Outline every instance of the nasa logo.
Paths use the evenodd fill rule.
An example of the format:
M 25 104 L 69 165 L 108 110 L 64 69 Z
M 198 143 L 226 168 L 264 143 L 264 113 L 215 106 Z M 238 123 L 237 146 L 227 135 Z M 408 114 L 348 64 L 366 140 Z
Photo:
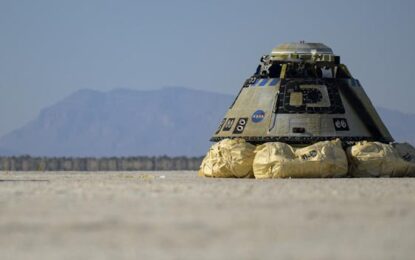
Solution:
M 254 112 L 252 116 L 252 121 L 255 123 L 261 122 L 264 118 L 265 116 L 265 112 L 262 110 L 258 110 Z

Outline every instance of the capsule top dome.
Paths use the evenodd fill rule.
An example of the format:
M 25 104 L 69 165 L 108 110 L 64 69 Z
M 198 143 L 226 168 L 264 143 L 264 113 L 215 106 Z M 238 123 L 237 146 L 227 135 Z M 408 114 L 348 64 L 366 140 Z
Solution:
M 294 43 L 284 43 L 279 45 L 272 49 L 271 56 L 270 54 L 272 60 L 283 60 L 296 59 L 309 60 L 309 59 L 313 60 L 320 59 L 328 61 L 332 60 L 334 56 L 332 49 L 326 45 L 322 43 L 315 43 L 298 42 Z
M 333 54 L 333 52 L 331 48 L 324 44 L 320 43 L 310 43 L 301 42 L 297 43 L 284 43 L 277 46 L 272 50 L 272 54 L 325 54 Z

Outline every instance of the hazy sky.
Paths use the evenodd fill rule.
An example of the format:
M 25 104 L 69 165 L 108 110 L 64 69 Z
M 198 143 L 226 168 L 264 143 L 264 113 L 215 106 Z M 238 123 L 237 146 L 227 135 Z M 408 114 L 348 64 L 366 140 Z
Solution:
M 0 0 L 0 135 L 20 126 L 34 118 L 42 108 L 52 104 L 79 89 L 86 88 L 106 91 L 114 88 L 155 89 L 165 86 L 178 86 L 236 94 L 244 80 L 254 72 L 260 56 L 267 53 L 278 43 L 302 40 L 327 43 L 340 56 L 355 77 L 359 79 L 375 104 L 406 112 L 414 112 L 415 84 L 413 79 L 415 75 L 415 1 L 256 1 L 106 1 L 100 0 L 64 1 Z

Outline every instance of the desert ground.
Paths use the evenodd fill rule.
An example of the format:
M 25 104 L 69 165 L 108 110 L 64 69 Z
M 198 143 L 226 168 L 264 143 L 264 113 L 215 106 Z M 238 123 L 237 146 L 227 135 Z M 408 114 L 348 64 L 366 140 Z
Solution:
M 212 179 L 198 177 L 195 172 L 0 172 L 0 259 L 209 259 L 414 259 L 415 251 L 415 178 L 309 179 L 280 179 L 266 180 L 244 179 Z

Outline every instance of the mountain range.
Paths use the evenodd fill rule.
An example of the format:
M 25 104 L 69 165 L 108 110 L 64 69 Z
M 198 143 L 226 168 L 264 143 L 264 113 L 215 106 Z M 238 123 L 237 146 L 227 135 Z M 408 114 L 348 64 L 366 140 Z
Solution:
M 209 140 L 234 97 L 230 95 L 177 87 L 170 87 L 157 90 L 145 91 L 120 89 L 104 92 L 86 89 L 78 91 L 55 104 L 42 110 L 38 117 L 24 126 L 9 133 L 0 138 L 0 155 L 19 155 L 26 154 L 34 156 L 145 156 L 161 155 L 178 156 L 199 156 L 205 154 L 211 144 Z M 383 108 L 377 108 L 380 115 L 397 141 L 405 141 L 415 144 L 415 115 L 403 113 Z

